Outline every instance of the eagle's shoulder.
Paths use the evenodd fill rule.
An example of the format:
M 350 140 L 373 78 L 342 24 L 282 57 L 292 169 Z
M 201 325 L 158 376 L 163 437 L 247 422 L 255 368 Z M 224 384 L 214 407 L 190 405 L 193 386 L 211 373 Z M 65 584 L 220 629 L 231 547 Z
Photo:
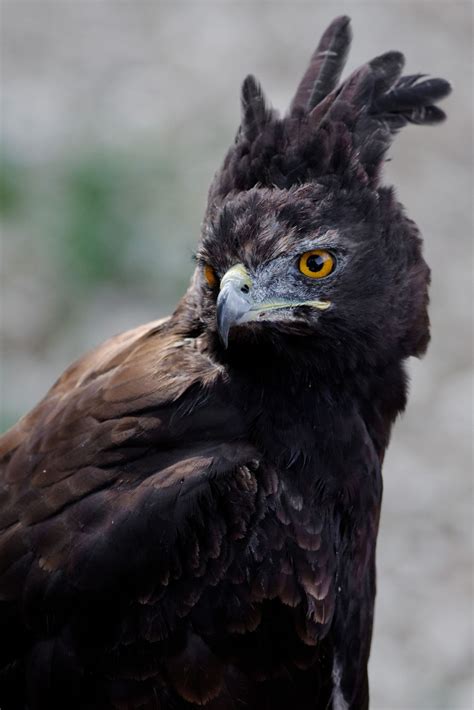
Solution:
M 164 318 L 134 328 L 111 337 L 79 358 L 70 365 L 53 385 L 41 401 L 4 434 L 0 438 L 0 461 L 4 463 L 30 432 L 42 419 L 51 408 L 53 404 L 63 401 L 88 380 L 95 378 L 108 372 L 115 366 L 122 362 L 139 341 L 151 333 L 159 331 L 170 318 Z
M 61 411 L 61 425 L 66 427 L 77 408 L 87 409 L 87 415 L 98 417 L 105 403 L 111 403 L 106 415 L 114 417 L 113 404 L 122 401 L 124 415 L 128 404 L 132 410 L 139 399 L 148 396 L 151 402 L 154 396 L 156 403 L 176 399 L 186 386 L 201 378 L 208 383 L 218 371 L 210 359 L 202 355 L 203 348 L 196 341 L 179 332 L 171 317 L 165 317 L 139 326 L 111 337 L 72 363 L 52 386 L 43 399 L 0 438 L 0 465 L 7 463 L 14 451 L 37 430 L 49 427 Z
M 22 560 L 47 572 L 75 570 L 80 560 L 84 574 L 95 574 L 86 561 L 98 555 L 101 564 L 114 558 L 113 547 L 121 545 L 113 531 L 136 546 L 142 526 L 167 516 L 167 506 L 176 511 L 176 496 L 188 492 L 192 498 L 202 488 L 208 488 L 208 475 L 228 471 L 255 455 L 245 436 L 245 429 L 238 407 L 229 401 L 225 387 L 226 373 L 210 357 L 202 338 L 187 335 L 171 317 L 116 336 L 71 366 L 30 414 L 4 436 L 1 442 L 0 489 L 0 590 L 10 595 L 10 575 L 16 591 L 24 578 L 16 567 Z M 128 563 L 125 555 L 117 562 L 120 567 Z

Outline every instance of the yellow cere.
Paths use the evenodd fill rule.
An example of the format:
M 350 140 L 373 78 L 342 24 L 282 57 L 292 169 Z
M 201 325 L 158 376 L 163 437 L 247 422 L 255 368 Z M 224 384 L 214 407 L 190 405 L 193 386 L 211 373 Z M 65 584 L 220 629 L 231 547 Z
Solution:
M 299 258 L 299 269 L 304 275 L 314 279 L 321 279 L 331 274 L 335 267 L 336 263 L 335 259 L 331 253 L 325 250 L 319 249 L 306 252 Z
M 209 286 L 213 287 L 217 285 L 218 280 L 215 272 L 211 265 L 205 265 L 204 268 L 204 275 L 207 282 Z

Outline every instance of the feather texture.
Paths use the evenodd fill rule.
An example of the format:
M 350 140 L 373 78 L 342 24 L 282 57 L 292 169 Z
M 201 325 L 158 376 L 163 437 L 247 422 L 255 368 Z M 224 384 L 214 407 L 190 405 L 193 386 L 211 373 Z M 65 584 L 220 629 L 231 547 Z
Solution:
M 422 257 L 420 235 L 389 189 L 378 186 L 379 170 L 394 133 L 407 123 L 436 123 L 445 116 L 435 104 L 450 92 L 447 81 L 403 74 L 403 55 L 391 51 L 367 63 L 337 86 L 350 42 L 349 19 L 337 18 L 324 34 L 299 85 L 287 116 L 282 119 L 268 106 L 258 81 L 247 76 L 242 88 L 242 121 L 237 137 L 211 187 L 192 284 L 171 316 L 114 337 L 69 367 L 42 401 L 0 440 L 0 705 L 3 710 L 188 710 L 205 706 L 208 710 L 368 709 L 368 669 L 375 594 L 375 549 L 382 493 L 381 467 L 393 421 L 406 404 L 405 358 L 423 353 L 429 341 L 428 296 L 429 270 Z M 217 314 L 227 307 L 225 298 L 235 298 L 229 318 L 244 304 L 254 319 L 232 322 L 227 350 L 222 345 Z M 309 253 L 330 255 L 335 269 L 319 280 L 301 272 L 301 257 Z
M 326 30 L 312 56 L 308 67 L 298 87 L 290 107 L 291 114 L 299 109 L 310 111 L 336 87 L 345 64 L 351 41 L 350 19 L 346 16 L 342 16 L 335 19 Z

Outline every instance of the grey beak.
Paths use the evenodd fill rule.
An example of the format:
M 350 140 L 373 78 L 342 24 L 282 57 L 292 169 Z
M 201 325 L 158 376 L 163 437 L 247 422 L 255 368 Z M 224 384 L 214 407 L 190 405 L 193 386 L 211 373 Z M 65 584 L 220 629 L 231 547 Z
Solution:
M 246 271 L 243 266 L 237 265 L 228 271 L 222 278 L 220 292 L 217 301 L 217 326 L 219 335 L 223 344 L 227 348 L 230 329 L 239 322 L 252 306 L 252 300 L 250 294 L 251 281 Z

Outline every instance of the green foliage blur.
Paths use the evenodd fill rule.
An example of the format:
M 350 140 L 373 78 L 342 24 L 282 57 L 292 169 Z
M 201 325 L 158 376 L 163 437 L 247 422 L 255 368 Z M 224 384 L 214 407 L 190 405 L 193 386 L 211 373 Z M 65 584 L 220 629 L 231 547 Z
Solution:
M 32 378 L 32 387 L 49 372 L 59 375 L 64 365 L 83 354 L 85 341 L 89 348 L 117 332 L 170 312 L 186 289 L 193 267 L 192 253 L 196 247 L 210 173 L 205 162 L 194 157 L 194 164 L 201 165 L 196 176 L 188 162 L 189 155 L 170 142 L 166 147 L 133 145 L 122 148 L 98 146 L 64 154 L 46 162 L 23 160 L 12 152 L 5 153 L 0 162 L 0 213 L 5 267 L 2 282 L 6 316 L 2 351 L 7 358 L 25 344 L 36 359 L 27 368 Z M 24 412 L 22 394 L 14 398 L 5 397 L 1 408 L 0 430 L 8 429 Z M 14 313 L 8 314 L 9 298 L 14 302 Z

